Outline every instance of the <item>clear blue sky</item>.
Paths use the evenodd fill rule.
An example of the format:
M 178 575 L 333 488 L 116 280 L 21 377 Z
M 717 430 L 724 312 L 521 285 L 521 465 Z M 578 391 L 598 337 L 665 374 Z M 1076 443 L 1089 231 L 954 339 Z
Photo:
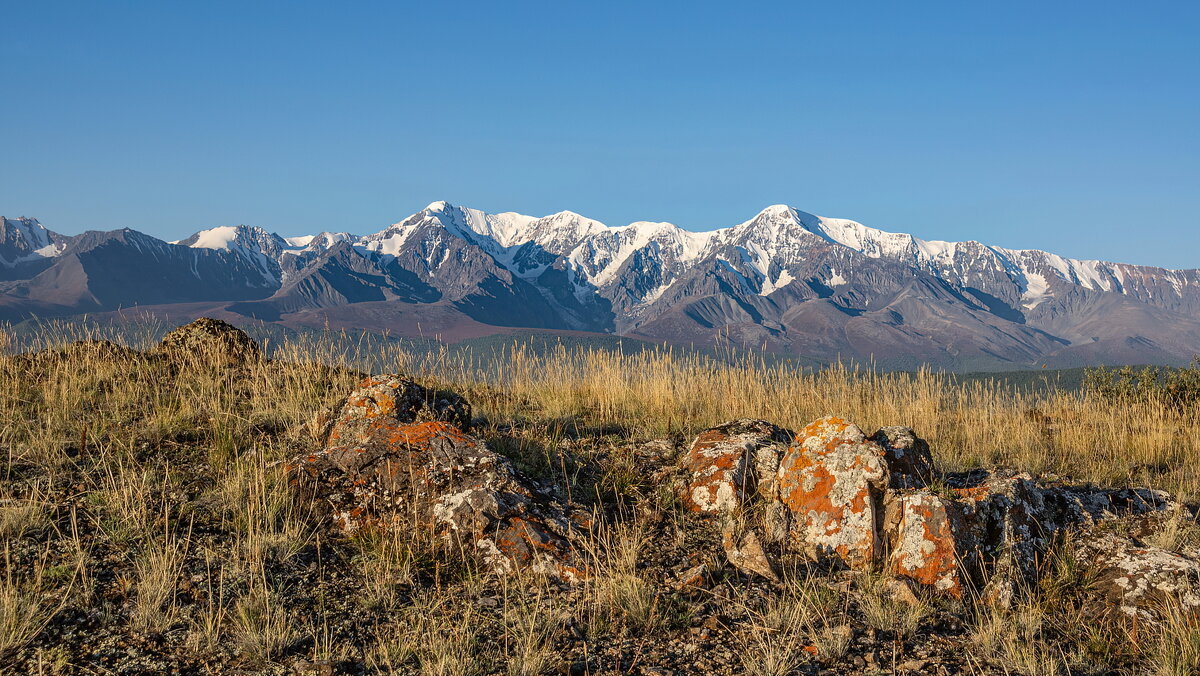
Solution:
M 489 210 L 543 214 L 567 208 L 612 224 L 664 219 L 697 230 L 734 224 L 773 202 L 929 238 L 979 240 L 1004 246 L 1049 249 L 1069 256 L 1200 268 L 1200 10 L 1185 2 L 685 3 L 53 2 L 0 0 L 0 92 L 0 214 L 33 216 L 64 233 L 129 226 L 170 240 L 216 224 L 254 223 L 289 235 L 328 229 L 374 232 L 438 199 Z

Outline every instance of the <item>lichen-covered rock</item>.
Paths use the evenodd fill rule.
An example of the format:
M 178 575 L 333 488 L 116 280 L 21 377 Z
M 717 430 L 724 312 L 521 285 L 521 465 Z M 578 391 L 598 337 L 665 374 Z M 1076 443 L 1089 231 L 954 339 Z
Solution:
M 188 357 L 221 363 L 238 363 L 262 359 L 262 354 L 258 344 L 243 331 L 224 321 L 212 318 L 202 317 L 188 324 L 179 327 L 165 334 L 160 344 L 160 350 L 167 355 L 174 356 Z
M 371 375 L 361 381 L 358 386 L 340 405 L 327 433 L 327 443 L 331 445 L 365 442 L 372 435 L 372 420 L 383 418 L 393 418 L 403 423 L 430 421 L 441 421 L 450 423 L 462 430 L 469 430 L 472 418 L 472 408 L 464 398 L 452 392 L 428 389 L 403 376 L 393 374 Z
M 970 552 L 972 543 L 966 540 L 958 505 L 952 500 L 925 491 L 910 493 L 894 493 L 886 499 L 883 532 L 888 541 L 887 569 L 895 575 L 956 598 L 962 598 L 964 584 L 960 576 L 960 552 Z
M 1042 488 L 1047 511 L 1045 520 L 1052 520 L 1055 526 L 1088 526 L 1098 523 L 1135 515 L 1173 511 L 1181 507 L 1166 492 L 1142 488 L 1103 489 L 1088 485 L 1051 484 Z
M 1020 589 L 1030 587 L 1042 571 L 1053 536 L 1060 531 L 1078 531 L 1092 525 L 1121 519 L 1127 534 L 1149 529 L 1147 518 L 1135 522 L 1128 517 L 1160 513 L 1174 504 L 1166 494 L 1140 489 L 1109 490 L 1077 485 L 1040 484 L 1027 474 L 996 470 L 978 470 L 946 476 L 949 490 L 936 494 L 926 490 L 892 490 L 887 495 L 880 535 L 888 542 L 887 568 L 895 574 L 934 590 L 960 598 L 967 583 L 982 589 L 982 599 L 1005 607 L 1011 603 Z
M 1181 507 L 1164 493 L 1134 488 L 1110 490 L 1058 482 L 1040 483 L 1028 474 L 1005 470 L 978 470 L 948 474 L 938 473 L 928 444 L 907 427 L 884 427 L 869 438 L 856 426 L 841 418 L 825 417 L 807 426 L 782 450 L 791 433 L 762 420 L 734 420 L 699 434 L 686 455 L 683 497 L 691 511 L 722 516 L 722 548 L 728 561 L 741 571 L 773 580 L 779 580 L 773 553 L 799 552 L 811 558 L 837 561 L 855 570 L 881 566 L 905 584 L 961 600 L 971 588 L 985 601 L 1007 607 L 1021 590 L 1035 587 L 1055 535 L 1120 520 L 1129 539 L 1163 519 L 1157 515 Z M 1105 582 L 1125 607 L 1141 608 L 1143 599 L 1192 593 L 1197 561 L 1187 553 L 1159 550 L 1137 543 L 1091 551 L 1105 572 Z M 1200 604 L 1200 596 L 1186 596 L 1185 604 Z
M 686 456 L 685 469 L 690 473 L 683 497 L 688 508 L 695 512 L 728 514 L 743 506 L 749 497 L 760 489 L 772 495 L 776 489 L 775 475 L 784 446 L 792 439 L 791 432 L 762 420 L 740 419 L 724 423 L 704 431 L 695 439 Z
M 1013 601 L 1018 590 L 1035 580 L 1056 525 L 1042 521 L 1047 514 L 1043 493 L 1029 474 L 1004 471 L 976 471 L 949 477 L 962 525 L 960 538 L 967 542 L 960 550 L 971 554 L 971 560 L 963 563 L 973 577 L 983 583 L 982 597 L 996 605 L 1007 606 Z
M 1075 555 L 1093 570 L 1093 588 L 1102 594 L 1105 602 L 1102 606 L 1145 622 L 1154 622 L 1161 618 L 1163 612 L 1200 613 L 1200 560 L 1180 552 L 1174 552 L 1147 544 L 1109 528 L 1108 532 L 1084 534 L 1075 539 Z M 1175 606 L 1168 610 L 1168 604 Z
M 871 438 L 884 449 L 884 459 L 889 471 L 889 487 L 896 489 L 911 488 L 921 488 L 927 486 L 937 475 L 928 443 L 916 435 L 911 428 L 898 426 L 888 426 L 878 430 Z
M 981 588 L 985 599 L 1003 606 L 1010 604 L 1018 590 L 1035 579 L 1056 524 L 1051 522 L 1042 491 L 1028 474 L 978 471 L 948 476 L 951 490 L 936 495 L 928 490 L 889 492 L 881 531 L 889 543 L 888 567 L 894 574 L 959 599 L 968 583 Z
M 882 448 L 876 442 L 869 440 L 857 426 L 837 417 L 826 417 L 812 423 L 797 435 L 797 441 L 787 449 L 778 472 L 779 499 L 789 512 L 791 544 L 814 558 L 835 557 L 854 569 L 868 568 L 880 553 L 880 542 L 876 528 L 883 490 L 887 486 L 888 476 Z
M 293 484 L 306 497 L 326 506 L 337 528 L 350 532 L 366 526 L 428 529 L 441 538 L 478 553 L 493 570 L 507 572 L 520 568 L 549 572 L 570 579 L 586 576 L 586 564 L 569 540 L 575 525 L 567 506 L 541 490 L 515 470 L 507 460 L 490 450 L 483 441 L 444 421 L 404 422 L 388 414 L 363 417 L 352 438 L 336 437 L 325 450 L 291 459 L 286 468 Z

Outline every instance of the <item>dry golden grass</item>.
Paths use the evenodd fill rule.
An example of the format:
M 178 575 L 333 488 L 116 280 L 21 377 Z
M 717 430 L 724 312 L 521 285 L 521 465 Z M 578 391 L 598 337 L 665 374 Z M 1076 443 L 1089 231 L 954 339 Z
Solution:
M 469 382 L 503 383 L 510 396 L 489 398 L 484 412 L 497 419 L 528 417 L 530 408 L 546 419 L 580 418 L 590 426 L 627 428 L 639 435 L 692 434 L 711 425 L 737 417 L 761 418 L 795 429 L 830 413 L 845 417 L 869 431 L 883 425 L 908 425 L 930 442 L 936 460 L 949 470 L 1001 465 L 1037 472 L 1054 472 L 1106 484 L 1139 484 L 1176 492 L 1187 500 L 1200 494 L 1200 465 L 1191 457 L 1200 445 L 1200 427 L 1196 410 L 1182 411 L 1154 402 L 1115 402 L 1075 392 L 1029 394 L 1012 391 L 998 383 L 954 384 L 947 375 L 930 372 L 913 374 L 872 372 L 835 367 L 812 374 L 748 359 L 730 366 L 665 350 L 631 355 L 560 350 L 541 356 L 517 349 L 509 362 L 478 375 L 449 363 L 449 378 Z
M 840 659 L 846 652 L 851 638 L 842 598 L 813 577 L 789 577 L 781 590 L 758 609 L 750 609 L 750 621 L 738 635 L 741 665 L 747 673 L 757 676 L 781 676 L 795 672 L 799 666 L 818 656 L 828 661 Z
M 34 565 L 32 571 L 17 571 L 18 566 L 6 548 L 4 555 L 4 572 L 0 580 L 0 655 L 25 644 L 37 634 L 61 605 L 48 595 L 44 588 L 45 558 L 40 558 Z
M 863 577 L 858 586 L 858 602 L 866 625 L 882 631 L 893 631 L 902 636 L 908 637 L 916 633 L 922 622 L 932 613 L 932 608 L 922 599 L 901 598 L 893 591 L 892 580 L 882 575 L 871 574 Z
M 169 435 L 194 424 L 206 427 L 219 452 L 235 453 L 253 442 L 255 428 L 274 425 L 303 435 L 317 406 L 336 398 L 353 384 L 353 376 L 326 366 L 357 368 L 362 353 L 372 353 L 372 363 L 415 374 L 467 393 L 479 412 L 493 423 L 567 421 L 595 428 L 622 429 L 637 436 L 688 435 L 735 416 L 761 418 L 796 429 L 823 415 L 842 415 L 868 430 L 883 425 L 909 425 L 930 442 L 937 460 L 948 469 L 1002 465 L 1038 472 L 1050 471 L 1107 484 L 1146 483 L 1190 498 L 1200 494 L 1200 463 L 1187 461 L 1200 442 L 1197 412 L 1150 402 L 1115 402 L 1076 392 L 1023 394 L 989 382 L 958 385 L 939 373 L 884 373 L 836 367 L 813 373 L 746 357 L 734 365 L 665 349 L 627 355 L 604 351 L 556 349 L 541 355 L 518 347 L 482 366 L 447 353 L 412 355 L 391 343 L 355 344 L 353 351 L 335 337 L 324 340 L 309 338 L 272 347 L 272 367 L 251 369 L 246 380 L 235 388 L 219 375 L 163 382 L 137 377 L 128 361 L 97 358 L 86 352 L 54 363 L 36 384 L 9 369 L 0 380 L 0 410 L 10 421 L 32 403 L 39 411 L 36 425 L 12 425 L 0 430 L 0 439 L 22 441 L 8 446 L 28 453 L 45 448 L 55 457 L 61 445 L 105 437 L 136 416 L 141 422 L 141 440 Z M 42 342 L 53 346 L 103 335 L 65 326 L 56 341 L 47 336 Z
M 0 542 L 27 548 L 49 542 L 36 569 L 9 567 L 0 579 L 0 656 L 28 643 L 66 602 L 86 611 L 98 603 L 92 572 L 115 555 L 127 562 L 105 591 L 112 604 L 103 611 L 145 633 L 182 625 L 187 650 L 257 665 L 274 661 L 301 636 L 312 634 L 310 658 L 344 654 L 348 647 L 329 645 L 324 617 L 300 618 L 284 603 L 276 572 L 298 560 L 322 560 L 314 517 L 294 500 L 274 463 L 312 445 L 321 429 L 314 415 L 337 402 L 356 383 L 361 354 L 370 353 L 376 370 L 400 371 L 465 394 L 484 421 L 479 433 L 522 464 L 572 486 L 578 470 L 561 451 L 590 434 L 603 461 L 595 493 L 621 496 L 641 479 L 636 459 L 611 439 L 687 438 L 705 428 L 735 417 L 763 418 L 794 430 L 825 414 L 842 415 L 869 431 L 880 425 L 908 425 L 929 441 L 937 461 L 947 469 L 1002 465 L 1113 485 L 1138 484 L 1171 491 L 1190 501 L 1200 495 L 1200 421 L 1196 413 L 1149 402 L 1117 403 L 1079 393 L 1021 394 L 997 384 L 958 385 L 936 373 L 892 374 L 836 368 L 808 373 L 749 359 L 730 364 L 664 350 L 631 355 L 560 349 L 541 356 L 522 349 L 481 366 L 448 354 L 412 355 L 389 343 L 353 345 L 335 337 L 300 340 L 272 347 L 273 362 L 251 363 L 240 371 L 211 367 L 203 354 L 179 372 L 155 360 L 91 349 L 69 348 L 56 358 L 0 358 L 0 447 L 8 459 L 0 493 Z M 367 629 L 376 640 L 353 657 L 381 671 L 463 674 L 502 669 L 512 674 L 540 673 L 563 666 L 547 645 L 565 613 L 581 621 L 590 640 L 628 640 L 686 626 L 691 620 L 663 584 L 643 567 L 648 534 L 633 520 L 599 529 L 590 546 L 602 564 L 568 608 L 549 583 L 530 574 L 505 589 L 500 620 L 484 618 L 470 599 L 482 582 L 468 572 L 453 580 L 454 593 L 420 584 L 448 585 L 427 541 L 387 534 L 359 538 L 344 548 L 356 606 L 386 620 Z M 834 660 L 849 649 L 850 598 L 866 622 L 903 636 L 918 633 L 931 609 L 898 606 L 869 584 L 848 598 L 800 580 L 749 612 L 748 629 L 735 632 L 750 673 L 786 673 L 813 656 Z M 981 611 L 971 631 L 979 654 L 1015 673 L 1062 673 L 1085 663 L 1104 664 L 1104 644 L 1130 643 L 1126 636 L 1090 634 L 1068 601 L 1050 598 L 1004 611 Z M 1181 615 L 1156 634 L 1113 652 L 1165 674 L 1188 673 L 1200 661 L 1195 623 Z M 101 332 L 64 327 L 42 338 L 46 347 L 64 348 L 71 340 L 104 338 Z M 69 494 L 87 534 L 55 504 L 54 491 Z M 191 532 L 192 518 L 207 518 L 223 538 L 200 539 Z M 185 579 L 200 589 L 186 609 L 176 597 Z M 1181 524 L 1168 544 L 1192 541 L 1193 524 Z M 485 630 L 504 639 L 490 644 L 480 638 Z M 671 510 L 669 494 L 656 505 Z

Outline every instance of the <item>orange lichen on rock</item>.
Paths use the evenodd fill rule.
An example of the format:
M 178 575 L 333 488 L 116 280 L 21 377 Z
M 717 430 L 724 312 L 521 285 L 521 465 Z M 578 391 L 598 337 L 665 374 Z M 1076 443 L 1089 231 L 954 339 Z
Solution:
M 875 525 L 878 502 L 887 483 L 887 469 L 883 459 L 883 450 L 878 444 L 867 439 L 860 429 L 841 418 L 827 417 L 811 423 L 797 436 L 797 442 L 787 449 L 778 471 L 779 498 L 791 516 L 790 533 L 792 544 L 814 558 L 834 556 L 854 569 L 869 567 L 881 550 Z
M 729 513 L 742 506 L 759 485 L 773 480 L 783 446 L 791 437 L 790 432 L 762 420 L 740 419 L 703 431 L 693 442 L 686 457 L 686 468 L 691 475 L 683 495 L 685 504 L 692 512 Z
M 958 552 L 961 545 L 955 505 L 947 499 L 925 492 L 892 495 L 887 502 L 883 524 L 890 544 L 888 567 L 890 572 L 956 598 L 961 598 L 963 590 Z
M 329 507 L 334 525 L 347 532 L 364 527 L 404 527 L 428 529 L 453 544 L 456 551 L 476 551 L 497 572 L 529 567 L 571 579 L 584 577 L 588 566 L 571 542 L 572 533 L 589 520 L 575 517 L 574 508 L 519 473 L 508 461 L 454 423 L 455 419 L 469 418 L 469 405 L 452 393 L 438 393 L 434 400 L 430 392 L 399 376 L 377 376 L 364 380 L 345 402 L 321 452 L 305 454 L 284 465 L 294 487 Z
M 442 438 L 457 443 L 473 446 L 476 442 L 471 437 L 453 425 L 443 422 L 424 422 L 397 426 L 377 425 L 376 429 L 383 432 L 381 439 L 387 443 L 415 446 L 427 446 L 433 439 Z
M 359 382 L 358 387 L 348 395 L 333 417 L 327 438 L 330 443 L 362 443 L 370 434 L 370 423 L 374 420 L 391 418 L 403 423 L 430 421 L 449 422 L 461 429 L 468 429 L 471 422 L 471 407 L 464 399 L 452 393 L 430 390 L 405 377 L 394 374 L 370 376 Z

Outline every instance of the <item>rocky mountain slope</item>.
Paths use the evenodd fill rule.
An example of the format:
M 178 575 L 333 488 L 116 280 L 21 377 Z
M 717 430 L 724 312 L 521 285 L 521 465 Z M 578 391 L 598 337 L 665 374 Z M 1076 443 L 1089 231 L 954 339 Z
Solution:
M 869 360 L 904 369 L 924 364 L 961 369 L 1109 363 L 1180 363 L 1200 352 L 1200 270 L 1176 270 L 1066 258 L 1042 251 L 1005 249 L 976 242 L 927 241 L 776 205 L 737 225 L 709 232 L 692 232 L 668 223 L 639 222 L 615 228 L 567 211 L 540 218 L 511 213 L 492 214 L 437 201 L 425 209 L 378 232 L 361 237 L 338 231 L 290 239 L 250 226 L 216 227 L 171 244 L 128 230 L 63 237 L 30 219 L 4 220 L 0 238 L 0 316 L 11 319 L 150 306 L 168 310 L 183 303 L 203 303 L 184 311 L 308 326 L 352 326 L 409 335 L 482 335 L 511 327 L 610 333 L 683 344 L 730 343 L 823 359 Z

